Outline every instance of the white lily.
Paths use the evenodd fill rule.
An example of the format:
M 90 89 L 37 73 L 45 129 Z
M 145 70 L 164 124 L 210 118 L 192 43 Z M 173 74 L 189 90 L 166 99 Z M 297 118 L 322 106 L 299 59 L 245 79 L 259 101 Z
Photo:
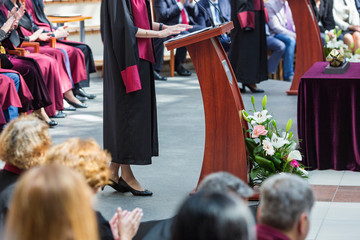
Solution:
M 302 161 L 302 157 L 300 152 L 298 150 L 294 150 L 290 152 L 287 159 L 289 161 L 294 160 L 294 159 L 298 161 Z
M 263 149 L 265 150 L 266 154 L 266 155 L 270 155 L 270 156 L 274 155 L 275 151 L 275 150 L 273 146 L 269 140 L 270 139 L 265 139 L 265 141 L 264 139 L 262 143 L 263 145 Z
M 276 148 L 280 148 L 284 145 L 289 143 L 290 142 L 286 139 L 279 137 L 274 133 L 273 134 L 271 138 L 271 144 Z
M 304 175 L 304 176 L 308 176 L 309 174 L 307 170 L 306 172 L 306 170 L 302 168 L 298 168 L 298 171 L 302 172 Z
M 249 119 L 254 119 L 251 122 L 251 124 L 256 124 L 254 123 L 260 124 L 264 123 L 267 119 L 272 117 L 271 115 L 267 115 L 268 111 L 266 110 L 264 110 L 260 112 L 256 112 L 255 111 L 254 116 L 248 116 Z

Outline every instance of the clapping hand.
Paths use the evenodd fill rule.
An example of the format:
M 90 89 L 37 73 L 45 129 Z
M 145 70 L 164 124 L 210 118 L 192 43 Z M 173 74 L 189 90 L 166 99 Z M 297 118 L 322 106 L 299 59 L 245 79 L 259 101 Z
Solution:
M 13 29 L 15 21 L 15 18 L 12 16 L 8 18 L 6 22 L 5 22 L 1 28 L 1 30 L 2 30 L 6 33 L 7 33 L 11 30 Z
M 130 212 L 126 210 L 122 211 L 119 207 L 117 210 L 118 218 L 118 227 L 119 239 L 122 240 L 131 240 L 136 234 L 138 230 L 142 216 L 143 216 L 142 209 L 138 208 L 136 208 L 132 211 Z
M 48 41 L 50 38 L 52 34 L 53 33 L 42 33 L 38 38 L 38 40 L 43 41 Z

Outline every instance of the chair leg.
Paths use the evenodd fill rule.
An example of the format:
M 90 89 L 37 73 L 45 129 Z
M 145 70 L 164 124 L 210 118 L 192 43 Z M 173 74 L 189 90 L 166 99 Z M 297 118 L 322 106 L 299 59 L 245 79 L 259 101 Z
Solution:
M 174 50 L 171 50 L 170 53 L 170 76 L 173 77 L 174 77 L 175 65 L 174 67 L 175 63 L 175 59 Z

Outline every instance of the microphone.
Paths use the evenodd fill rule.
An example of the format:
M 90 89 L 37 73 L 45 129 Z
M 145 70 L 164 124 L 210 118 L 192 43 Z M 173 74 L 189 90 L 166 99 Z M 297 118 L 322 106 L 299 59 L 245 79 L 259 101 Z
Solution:
M 199 3 L 199 1 L 194 0 L 201 8 L 205 13 L 208 17 L 213 28 L 214 26 L 215 28 L 215 26 L 214 22 L 211 16 L 207 10 Z

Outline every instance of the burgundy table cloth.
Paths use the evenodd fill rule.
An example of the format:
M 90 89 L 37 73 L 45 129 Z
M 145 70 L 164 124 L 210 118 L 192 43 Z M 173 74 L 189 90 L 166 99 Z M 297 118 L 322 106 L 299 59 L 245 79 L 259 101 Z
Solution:
M 298 134 L 300 142 L 301 151 L 304 157 L 304 165 L 310 167 L 310 169 L 324 169 L 347 170 L 360 171 L 360 63 L 351 63 L 350 67 L 345 74 L 324 74 L 323 72 L 328 63 L 326 62 L 316 62 L 302 77 L 300 82 L 298 94 Z

